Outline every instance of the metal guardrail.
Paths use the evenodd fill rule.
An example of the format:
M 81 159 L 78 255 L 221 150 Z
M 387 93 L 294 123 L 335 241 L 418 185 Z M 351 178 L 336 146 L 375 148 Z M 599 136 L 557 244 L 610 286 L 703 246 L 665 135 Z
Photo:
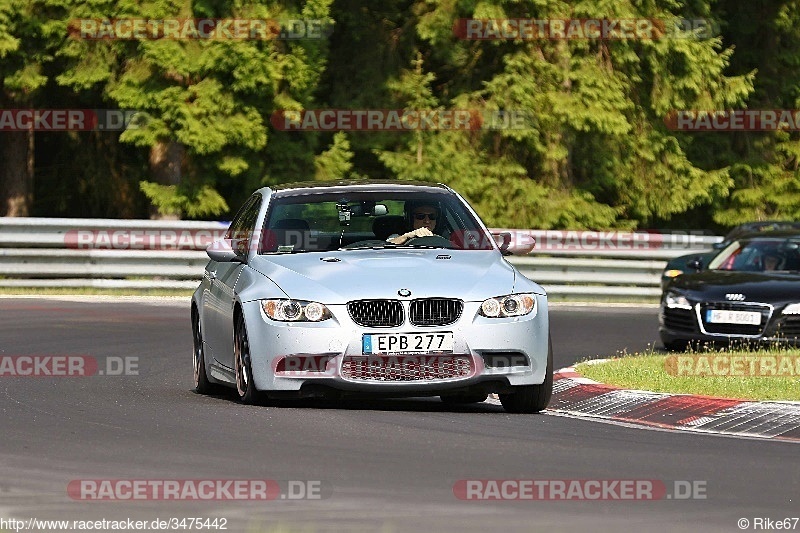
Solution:
M 139 289 L 191 289 L 197 286 L 208 258 L 204 250 L 206 246 L 223 235 L 228 225 L 216 222 L 86 219 L 19 218 L 0 218 L 0 287 L 76 287 Z M 647 232 L 628 233 L 560 232 L 510 230 L 521 243 L 533 235 L 539 244 L 529 255 L 509 257 L 510 261 L 526 276 L 542 284 L 550 294 L 570 299 L 621 297 L 657 297 L 660 293 L 660 277 L 667 259 L 684 254 L 708 251 L 721 237 Z

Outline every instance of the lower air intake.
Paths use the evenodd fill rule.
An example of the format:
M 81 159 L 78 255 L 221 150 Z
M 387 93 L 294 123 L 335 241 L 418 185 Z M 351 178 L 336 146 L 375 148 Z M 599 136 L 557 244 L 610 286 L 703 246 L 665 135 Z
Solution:
M 342 366 L 342 376 L 347 379 L 363 381 L 402 382 L 442 380 L 465 378 L 471 376 L 474 370 L 471 357 L 465 355 L 421 356 L 409 356 L 377 357 L 365 356 L 348 356 L 344 358 Z

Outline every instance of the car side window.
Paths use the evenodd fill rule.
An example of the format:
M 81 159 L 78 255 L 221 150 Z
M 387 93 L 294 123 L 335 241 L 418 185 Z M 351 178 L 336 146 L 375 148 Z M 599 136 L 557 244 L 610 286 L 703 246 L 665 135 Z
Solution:
M 246 255 L 246 251 L 254 231 L 261 205 L 261 194 L 254 194 L 242 207 L 234 218 L 225 237 L 231 239 L 240 240 L 239 248 L 245 247 L 237 251 L 242 255 Z

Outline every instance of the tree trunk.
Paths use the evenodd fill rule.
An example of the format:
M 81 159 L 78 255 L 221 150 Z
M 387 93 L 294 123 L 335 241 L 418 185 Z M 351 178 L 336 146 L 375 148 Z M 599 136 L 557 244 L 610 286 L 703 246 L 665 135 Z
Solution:
M 154 182 L 163 185 L 179 185 L 181 181 L 183 164 L 185 155 L 185 148 L 183 144 L 175 141 L 170 140 L 159 142 L 151 147 L 149 158 L 150 174 Z M 151 206 L 150 213 L 152 219 L 177 219 L 177 216 L 164 215 L 158 212 L 156 206 Z
M 29 216 L 31 212 L 33 199 L 34 153 L 34 131 L 22 131 L 20 132 L 3 132 L 0 144 L 0 204 L 0 216 L 19 217 Z

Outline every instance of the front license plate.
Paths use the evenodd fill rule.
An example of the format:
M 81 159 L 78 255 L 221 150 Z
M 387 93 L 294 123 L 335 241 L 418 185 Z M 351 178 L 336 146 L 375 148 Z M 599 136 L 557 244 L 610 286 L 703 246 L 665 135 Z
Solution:
M 762 316 L 760 312 L 721 310 L 706 310 L 706 323 L 727 324 L 756 325 L 760 325 Z
M 432 332 L 430 333 L 408 333 L 386 334 L 364 334 L 362 340 L 363 354 L 373 354 L 378 355 L 442 353 L 453 353 L 454 337 L 453 332 Z

